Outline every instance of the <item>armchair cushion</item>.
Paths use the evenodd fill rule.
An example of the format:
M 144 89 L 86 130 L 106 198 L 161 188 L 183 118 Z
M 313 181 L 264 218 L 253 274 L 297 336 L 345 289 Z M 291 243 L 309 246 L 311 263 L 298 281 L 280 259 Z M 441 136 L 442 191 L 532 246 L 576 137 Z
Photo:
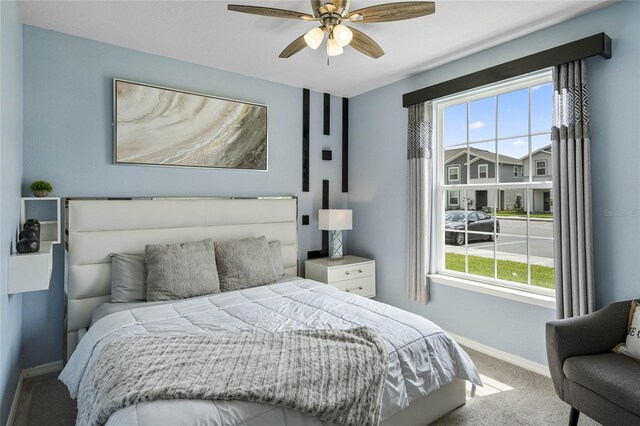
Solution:
M 568 379 L 579 384 L 584 387 L 591 390 L 615 404 L 635 414 L 640 416 L 640 383 L 638 379 L 640 375 L 640 363 L 623 355 L 614 353 L 568 357 L 564 362 L 563 371 Z

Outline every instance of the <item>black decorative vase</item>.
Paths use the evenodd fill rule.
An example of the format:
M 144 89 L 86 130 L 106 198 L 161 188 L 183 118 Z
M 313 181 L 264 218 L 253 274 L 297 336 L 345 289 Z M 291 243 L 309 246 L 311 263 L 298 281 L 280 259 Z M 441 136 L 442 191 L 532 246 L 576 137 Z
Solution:
M 38 252 L 40 249 L 40 224 L 38 220 L 34 219 L 29 219 L 23 224 L 23 229 L 20 233 L 16 248 L 20 254 Z

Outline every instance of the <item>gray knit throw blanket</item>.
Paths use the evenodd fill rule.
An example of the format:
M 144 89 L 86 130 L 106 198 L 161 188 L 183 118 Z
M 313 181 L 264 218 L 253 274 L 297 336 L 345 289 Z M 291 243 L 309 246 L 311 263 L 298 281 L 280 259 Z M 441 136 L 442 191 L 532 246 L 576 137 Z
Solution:
M 279 332 L 231 333 L 189 336 L 149 336 L 126 338 L 106 344 L 83 378 L 78 393 L 78 414 L 76 425 L 103 425 L 116 410 L 141 402 L 162 399 L 244 400 L 279 406 L 298 411 L 341 425 L 378 425 L 380 418 L 381 402 L 388 366 L 387 353 L 384 343 L 371 329 L 363 327 L 346 330 L 306 330 Z

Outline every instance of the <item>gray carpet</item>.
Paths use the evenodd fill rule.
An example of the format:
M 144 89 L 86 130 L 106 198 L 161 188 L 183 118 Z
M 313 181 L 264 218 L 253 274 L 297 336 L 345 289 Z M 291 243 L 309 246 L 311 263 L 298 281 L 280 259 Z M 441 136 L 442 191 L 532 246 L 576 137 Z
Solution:
M 467 404 L 438 421 L 434 425 L 465 425 L 482 426 L 511 425 L 567 425 L 568 419 L 569 407 L 558 399 L 553 389 L 550 379 L 469 349 L 465 348 L 475 363 L 486 384 L 485 388 L 479 388 L 476 397 L 468 399 Z M 23 386 L 14 426 L 53 426 L 74 425 L 76 413 L 75 402 L 69 398 L 66 388 L 56 378 L 58 374 L 50 374 L 25 380 Z M 599 425 L 594 421 L 581 414 L 579 426 Z
M 433 424 L 436 425 L 466 425 L 483 426 L 506 425 L 529 425 L 533 426 L 546 425 L 567 425 L 570 410 L 569 406 L 560 400 L 555 393 L 551 379 L 478 352 L 465 348 L 476 365 L 485 385 L 483 388 L 478 388 L 476 397 L 467 399 L 467 403 L 450 414 Z M 581 413 L 579 420 L 579 426 L 591 426 L 600 424 Z

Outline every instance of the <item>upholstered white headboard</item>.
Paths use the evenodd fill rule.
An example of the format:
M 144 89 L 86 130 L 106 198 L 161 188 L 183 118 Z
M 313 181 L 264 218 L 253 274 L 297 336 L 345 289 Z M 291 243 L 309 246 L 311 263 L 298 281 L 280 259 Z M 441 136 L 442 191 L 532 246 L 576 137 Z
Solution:
M 69 358 L 81 337 L 80 332 L 89 327 L 93 311 L 101 304 L 110 301 L 111 267 L 109 253 L 144 253 L 146 244 L 171 244 L 211 238 L 215 241 L 264 236 L 270 241 L 277 240 L 281 242 L 283 260 L 286 274 L 297 275 L 298 267 L 297 223 L 297 199 L 292 197 L 251 199 L 205 198 L 93 199 L 66 199 L 65 342 L 65 361 Z

